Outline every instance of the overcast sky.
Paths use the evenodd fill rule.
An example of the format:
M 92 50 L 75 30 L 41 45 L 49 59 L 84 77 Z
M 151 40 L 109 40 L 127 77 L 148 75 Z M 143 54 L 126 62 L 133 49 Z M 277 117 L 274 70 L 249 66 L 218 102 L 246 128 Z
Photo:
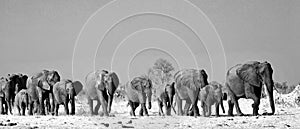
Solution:
M 49 1 L 45 0 L 1 0 L 0 3 L 0 72 L 1 76 L 11 73 L 19 72 L 31 74 L 45 68 L 58 70 L 63 78 L 72 78 L 72 56 L 76 39 L 83 25 L 94 12 L 109 2 L 109 0 L 74 0 L 70 1 L 53 0 Z M 190 0 L 208 16 L 216 28 L 223 43 L 228 68 L 236 64 L 251 60 L 268 61 L 272 64 L 274 71 L 274 80 L 279 82 L 286 81 L 292 84 L 300 82 L 299 74 L 300 70 L 300 29 L 300 1 L 296 0 L 225 0 Z M 123 22 L 114 28 L 103 40 L 104 44 L 96 53 L 95 60 L 95 65 L 96 69 L 109 69 L 112 55 L 108 52 L 116 48 L 109 48 L 114 46 L 109 44 L 114 42 L 118 44 L 122 42 L 115 54 L 112 65 L 113 69 L 119 74 L 122 81 L 127 81 L 127 74 L 131 77 L 145 73 L 149 67 L 151 67 L 156 59 L 162 57 L 167 59 L 175 65 L 177 71 L 179 67 L 186 68 L 194 68 L 199 67 L 204 68 L 211 74 L 211 66 L 209 60 L 209 56 L 203 44 L 195 38 L 193 38 L 192 33 L 181 24 L 164 17 L 147 15 L 141 17 L 135 17 Z M 152 24 L 169 31 L 164 31 L 156 29 L 142 31 L 124 40 L 125 37 L 131 34 L 129 30 L 147 25 Z M 86 66 L 80 66 L 83 68 L 78 70 L 83 76 L 87 74 L 84 70 Z M 185 42 L 190 47 L 193 53 L 191 54 L 184 44 Z M 121 72 L 121 69 L 127 69 L 129 68 L 128 73 Z M 172 32 L 182 38 L 182 41 L 175 37 Z M 192 55 L 196 57 L 197 64 L 196 65 Z M 217 78 L 218 81 L 223 81 L 223 78 Z

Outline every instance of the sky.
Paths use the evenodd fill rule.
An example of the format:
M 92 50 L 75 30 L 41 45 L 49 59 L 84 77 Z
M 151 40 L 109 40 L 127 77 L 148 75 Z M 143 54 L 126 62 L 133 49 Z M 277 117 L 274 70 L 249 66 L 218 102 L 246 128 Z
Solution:
M 42 0 L 28 0 L 24 1 L 12 0 L 1 0 L 0 5 L 0 75 L 4 76 L 9 73 L 21 72 L 30 75 L 42 69 L 57 69 L 62 77 L 82 81 L 85 75 L 94 69 L 111 69 L 119 75 L 122 83 L 135 76 L 146 73 L 149 67 L 153 66 L 156 59 L 161 58 L 168 59 L 174 66 L 176 71 L 183 68 L 203 68 L 208 72 L 210 81 L 214 79 L 220 82 L 224 81 L 223 66 L 227 69 L 236 64 L 250 60 L 267 61 L 271 63 L 274 70 L 274 80 L 278 82 L 287 81 L 291 84 L 299 83 L 300 79 L 297 75 L 300 71 L 300 55 L 299 51 L 300 45 L 300 16 L 296 13 L 300 12 L 300 1 L 296 0 L 285 1 L 281 0 L 207 0 L 189 0 L 196 6 L 210 19 L 220 37 L 225 52 L 209 48 L 209 42 L 205 42 L 205 35 L 206 29 L 202 30 L 202 35 L 196 35 L 192 29 L 198 30 L 194 25 L 190 30 L 184 23 L 170 17 L 156 14 L 147 14 L 139 15 L 125 19 L 108 31 L 103 26 L 111 24 L 109 18 L 122 13 L 121 9 L 110 10 L 106 12 L 94 13 L 99 9 L 112 1 L 108 0 L 88 0 L 84 1 L 78 0 L 66 1 L 54 0 L 50 1 Z M 174 8 L 183 5 L 173 4 L 162 4 L 158 7 L 152 8 L 165 8 L 170 12 L 176 12 L 186 23 L 199 20 L 199 26 L 204 25 L 199 17 L 187 12 L 189 8 Z M 79 34 L 87 21 L 93 30 L 93 34 L 84 37 Z M 212 58 L 225 58 L 213 53 L 220 53 L 225 54 L 226 63 L 214 63 Z M 98 46 L 87 46 L 90 43 L 76 44 L 77 40 L 85 39 Z M 129 12 L 136 7 L 148 6 L 127 2 L 133 8 L 128 8 Z M 89 51 L 79 51 L 90 47 L 94 49 Z M 88 36 L 95 36 L 98 40 L 89 39 Z M 102 31 L 107 32 L 103 38 Z M 94 18 L 90 18 L 93 14 L 97 14 Z M 213 67 L 222 67 L 218 69 Z

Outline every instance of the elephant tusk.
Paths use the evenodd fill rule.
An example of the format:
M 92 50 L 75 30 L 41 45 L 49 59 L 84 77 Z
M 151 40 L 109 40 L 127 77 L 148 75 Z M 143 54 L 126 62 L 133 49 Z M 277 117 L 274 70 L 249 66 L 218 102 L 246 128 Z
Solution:
M 177 114 L 174 107 L 175 106 L 171 106 L 175 114 Z

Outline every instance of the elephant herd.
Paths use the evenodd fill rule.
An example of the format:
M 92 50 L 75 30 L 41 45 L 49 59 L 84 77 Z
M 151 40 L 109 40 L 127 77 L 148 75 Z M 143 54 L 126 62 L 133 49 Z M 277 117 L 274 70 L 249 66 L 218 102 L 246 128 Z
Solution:
M 272 115 L 275 113 L 275 108 L 273 96 L 273 89 L 274 85 L 273 78 L 273 70 L 270 63 L 266 62 L 250 61 L 242 64 L 238 64 L 232 67 L 227 71 L 225 84 L 223 85 L 215 81 L 208 82 L 209 77 L 204 69 L 197 70 L 195 69 L 183 69 L 176 72 L 173 77 L 174 82 L 169 83 L 162 86 L 157 86 L 155 92 L 159 109 L 158 112 L 159 115 L 171 115 L 171 110 L 178 115 L 184 115 L 199 116 L 200 114 L 197 104 L 200 100 L 203 116 L 211 116 L 211 106 L 215 104 L 215 116 L 219 116 L 219 107 L 225 113 L 223 104 L 223 100 L 227 100 L 228 104 L 228 115 L 233 117 L 233 108 L 235 107 L 238 116 L 244 115 L 241 111 L 238 101 L 241 98 L 251 99 L 255 102 L 252 105 L 253 111 L 253 115 L 258 115 L 261 94 L 263 85 L 265 85 L 269 96 L 270 105 L 272 112 L 265 114 Z M 43 115 L 49 114 L 58 115 L 58 111 L 59 105 L 63 104 L 65 109 L 66 114 L 75 115 L 75 96 L 83 90 L 88 101 L 89 108 L 91 115 L 97 115 L 101 106 L 104 117 L 110 115 L 114 94 L 119 85 L 119 76 L 114 72 L 103 70 L 99 70 L 86 74 L 84 86 L 80 81 L 62 80 L 58 72 L 54 70 L 42 70 L 42 71 L 29 77 L 29 76 L 21 74 L 9 74 L 6 78 L 2 77 L 0 81 L 0 114 L 12 114 L 12 107 L 15 106 L 17 108 L 20 115 L 25 115 L 25 110 L 28 110 L 28 115 L 38 114 Z M 134 78 L 125 84 L 125 91 L 129 106 L 131 110 L 129 114 L 136 117 L 135 110 L 140 106 L 139 116 L 149 116 L 148 111 L 152 106 L 151 102 L 152 98 L 153 85 L 151 79 L 145 76 L 139 76 Z M 96 101 L 96 106 L 93 105 L 93 101 Z M 68 109 L 70 103 L 71 110 Z M 183 101 L 185 102 L 182 110 Z
M 9 114 L 7 113 L 13 114 L 12 109 L 14 105 L 17 109 L 19 115 L 25 115 L 25 111 L 28 110 L 28 115 L 38 114 L 42 115 L 49 114 L 58 115 L 58 109 L 60 104 L 64 104 L 66 113 L 69 114 L 68 104 L 71 104 L 71 114 L 75 114 L 75 100 L 76 92 L 79 92 L 82 86 L 80 82 L 73 82 L 70 80 L 61 80 L 58 72 L 54 70 L 51 71 L 47 70 L 43 70 L 31 76 L 20 74 L 10 74 L 6 77 L 2 77 L 0 81 L 0 113 L 3 114 Z

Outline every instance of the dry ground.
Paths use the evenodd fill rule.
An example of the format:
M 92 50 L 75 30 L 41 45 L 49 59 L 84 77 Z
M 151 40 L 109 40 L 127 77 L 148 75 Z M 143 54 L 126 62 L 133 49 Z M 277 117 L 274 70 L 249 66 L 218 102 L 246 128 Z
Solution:
M 284 107 L 281 105 L 276 105 L 276 114 L 272 116 L 258 116 L 228 117 L 224 115 L 218 118 L 213 116 L 209 117 L 203 117 L 201 116 L 196 118 L 192 117 L 184 116 L 175 116 L 177 115 L 163 117 L 158 115 L 158 108 L 156 102 L 153 102 L 153 107 L 150 111 L 150 117 L 130 117 L 128 112 L 130 108 L 126 106 L 126 102 L 121 101 L 113 103 L 112 112 L 113 116 L 111 117 L 90 116 L 88 110 L 87 103 L 77 104 L 77 116 L 65 116 L 63 112 L 63 108 L 61 105 L 60 116 L 57 117 L 53 116 L 15 116 L 17 115 L 0 116 L 0 128 L 62 128 L 132 128 L 153 128 L 157 129 L 164 128 L 172 128 L 170 129 L 179 128 L 226 128 L 230 129 L 235 128 L 253 128 L 257 129 L 264 128 L 291 128 L 300 129 L 300 111 L 299 107 Z M 251 105 L 253 100 L 240 99 L 240 103 L 243 113 L 247 114 L 251 114 L 252 110 Z M 266 111 L 270 111 L 267 100 L 263 99 L 260 106 L 260 114 Z M 227 105 L 224 100 L 225 108 L 227 111 Z

